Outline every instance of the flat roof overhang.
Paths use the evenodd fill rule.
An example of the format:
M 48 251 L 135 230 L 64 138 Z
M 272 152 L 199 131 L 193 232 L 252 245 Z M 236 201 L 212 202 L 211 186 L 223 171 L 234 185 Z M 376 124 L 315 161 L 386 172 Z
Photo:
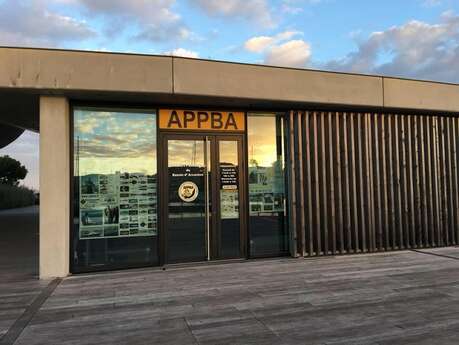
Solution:
M 38 99 L 40 95 L 66 96 L 74 100 L 91 100 L 105 102 L 129 102 L 143 104 L 159 104 L 192 105 L 279 110 L 303 108 L 341 109 L 360 109 L 366 111 L 379 110 L 409 112 L 459 112 L 459 85 L 453 84 L 376 76 L 236 63 L 166 56 L 82 51 L 0 47 L 0 123 L 5 123 L 19 127 L 38 131 Z

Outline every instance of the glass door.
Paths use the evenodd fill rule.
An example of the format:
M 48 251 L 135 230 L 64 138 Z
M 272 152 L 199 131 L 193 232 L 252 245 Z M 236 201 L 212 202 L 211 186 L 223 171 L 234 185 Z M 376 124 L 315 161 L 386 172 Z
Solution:
M 167 201 L 166 207 L 167 212 L 164 230 L 165 258 L 166 263 L 172 263 L 237 258 L 245 256 L 245 234 L 241 220 L 241 202 L 243 198 L 243 176 L 241 172 L 242 160 L 242 140 L 239 136 L 199 135 L 167 135 L 165 140 L 166 161 L 167 171 L 165 180 L 166 190 L 164 197 Z
M 216 142 L 217 155 L 216 159 L 218 167 L 216 169 L 216 183 L 217 195 L 215 199 L 218 205 L 216 217 L 216 223 L 215 230 L 217 239 L 217 258 L 236 258 L 241 256 L 243 239 L 241 228 L 241 211 L 240 202 L 242 198 L 241 177 L 240 147 L 241 143 L 237 138 L 225 137 L 218 137 Z

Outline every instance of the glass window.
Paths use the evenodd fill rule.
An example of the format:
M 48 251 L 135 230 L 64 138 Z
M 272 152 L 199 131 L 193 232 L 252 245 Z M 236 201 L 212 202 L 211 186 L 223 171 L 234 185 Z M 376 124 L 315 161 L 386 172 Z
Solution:
M 74 108 L 74 214 L 73 249 L 73 271 L 88 271 L 103 268 L 110 268 L 152 265 L 158 262 L 157 190 L 156 127 L 156 112 L 112 109 Z
M 249 193 L 249 226 L 250 256 L 273 255 L 288 252 L 288 236 L 286 224 L 285 189 L 283 142 L 284 138 L 283 117 L 275 114 L 249 114 L 247 121 L 248 139 L 248 152 L 249 164 L 248 171 Z
M 219 140 L 219 172 L 220 176 L 219 181 L 220 205 L 219 209 L 221 222 L 220 227 L 221 256 L 225 258 L 235 258 L 240 256 L 240 245 L 239 188 L 238 182 L 239 178 L 239 168 L 238 141 L 234 140 Z

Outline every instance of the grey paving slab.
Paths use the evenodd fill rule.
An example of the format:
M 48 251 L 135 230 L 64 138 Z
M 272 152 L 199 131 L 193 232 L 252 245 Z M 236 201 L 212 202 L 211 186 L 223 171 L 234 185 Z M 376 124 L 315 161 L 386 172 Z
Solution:
M 6 334 L 27 309 L 47 286 L 49 282 L 37 280 L 38 268 L 38 207 L 34 206 L 20 209 L 8 210 L 4 210 L 0 211 L 0 343 Z
M 21 345 L 56 344 L 68 345 L 85 344 L 186 344 L 244 345 L 255 344 L 374 344 L 385 345 L 408 344 L 459 344 L 459 248 L 423 249 L 422 253 L 414 251 L 307 259 L 278 258 L 217 265 L 203 265 L 162 270 L 156 268 L 74 276 L 64 279 L 34 313 L 30 314 L 30 307 L 40 299 L 50 282 L 36 280 L 36 264 L 32 257 L 26 258 L 26 252 L 34 253 L 36 236 L 27 236 L 24 232 L 24 258 L 3 258 L 0 251 L 0 338 L 28 312 L 30 316 L 14 344 Z M 30 213 L 28 227 L 33 230 L 37 217 Z M 5 243 L 0 243 L 0 249 L 12 253 Z M 10 232 L 6 237 L 20 234 Z M 7 216 L 0 214 L 0 221 Z
M 385 344 L 451 344 L 459 334 L 459 260 L 442 256 L 406 251 L 402 252 L 317 259 L 290 259 L 260 260 L 228 264 L 169 269 L 165 271 L 151 269 L 76 276 L 65 279 L 41 307 L 15 344 L 46 344 L 49 339 L 58 344 L 266 344 Z M 454 256 L 459 248 L 447 248 L 434 251 L 440 254 L 444 251 Z

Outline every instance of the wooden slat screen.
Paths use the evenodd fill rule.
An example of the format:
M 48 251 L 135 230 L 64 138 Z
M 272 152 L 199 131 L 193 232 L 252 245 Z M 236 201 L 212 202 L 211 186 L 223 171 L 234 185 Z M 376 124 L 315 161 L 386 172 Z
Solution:
M 290 164 L 291 192 L 291 228 L 295 232 L 296 250 L 298 255 L 310 256 L 368 252 L 455 245 L 459 236 L 458 145 L 459 120 L 453 117 L 367 113 L 308 111 L 292 111 L 289 117 L 290 141 L 289 150 L 294 164 Z

